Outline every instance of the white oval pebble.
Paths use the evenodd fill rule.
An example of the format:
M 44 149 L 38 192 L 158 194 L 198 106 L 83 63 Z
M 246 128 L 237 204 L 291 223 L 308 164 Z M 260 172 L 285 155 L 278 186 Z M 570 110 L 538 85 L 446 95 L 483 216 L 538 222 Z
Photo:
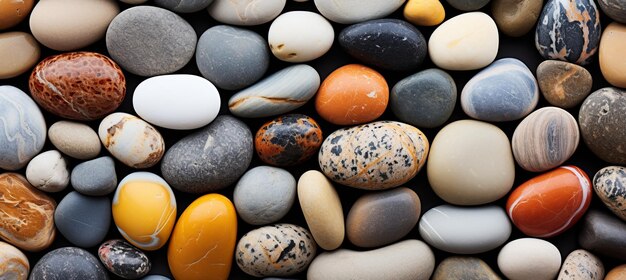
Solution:
M 236 1 L 228 0 L 216 0 L 208 7 L 208 11 L 211 17 L 217 21 L 228 24 L 235 25 L 241 25 L 248 26 L 264 24 L 276 18 L 282 11 L 286 3 L 286 0 L 264 0 L 261 2 L 257 0 L 240 0 Z
M 314 2 L 317 8 L 323 16 L 334 22 L 345 24 L 349 24 L 361 22 L 372 19 L 382 18 L 392 13 L 400 7 L 407 0 L 343 0 L 339 1 L 335 0 L 315 0 Z
M 269 46 L 272 52 L 278 59 L 289 62 L 306 62 L 320 57 L 326 53 L 332 46 L 334 39 L 334 30 L 330 23 L 323 17 L 316 13 L 304 11 L 293 11 L 281 15 L 271 24 L 268 35 Z
M 30 184 L 43 191 L 50 192 L 58 192 L 63 190 L 68 186 L 70 179 L 69 171 L 65 160 L 59 151 L 55 150 L 51 150 L 42 153 L 34 157 L 27 166 L 25 175 Z
M 540 280 L 550 280 L 555 278 L 561 266 L 561 256 L 559 250 L 552 244 L 544 240 L 533 238 L 521 238 L 508 243 L 503 247 L 498 255 L 498 266 L 501 272 L 510 280 L 523 280 L 527 279 Z

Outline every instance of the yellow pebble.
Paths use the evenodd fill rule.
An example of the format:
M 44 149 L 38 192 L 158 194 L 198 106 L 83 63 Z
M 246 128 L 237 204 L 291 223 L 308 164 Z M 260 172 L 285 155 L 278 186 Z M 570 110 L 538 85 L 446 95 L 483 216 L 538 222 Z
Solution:
M 409 0 L 405 7 L 404 12 L 404 17 L 410 22 L 416 25 L 423 26 L 434 26 L 440 24 L 445 18 L 445 10 L 442 4 L 437 0 Z

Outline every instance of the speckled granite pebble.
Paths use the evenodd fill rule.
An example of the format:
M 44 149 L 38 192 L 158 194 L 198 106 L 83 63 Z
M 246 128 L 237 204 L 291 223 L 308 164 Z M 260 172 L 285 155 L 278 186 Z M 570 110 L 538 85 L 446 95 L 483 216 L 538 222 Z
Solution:
M 595 280 L 602 280 L 604 277 L 604 267 L 600 259 L 586 250 L 578 249 L 569 254 L 564 261 L 558 276 L 556 280 L 576 280 L 580 279 Z
M 123 240 L 119 239 L 115 239 L 107 241 L 100 245 L 98 252 L 98 256 L 100 260 L 109 271 L 116 275 L 126 279 L 137 279 L 147 274 L 151 268 L 151 263 L 145 253 Z
M 582 137 L 585 143 L 593 153 L 601 159 L 607 162 L 617 164 L 626 164 L 626 130 L 623 128 L 626 127 L 626 91 L 616 88 L 609 87 L 597 90 L 587 97 L 580 108 L 578 119 Z
M 98 259 L 85 250 L 74 247 L 64 247 L 49 252 L 41 258 L 33 268 L 29 280 L 83 280 L 87 279 L 94 280 L 108 280 L 109 278 L 105 269 L 100 263 Z
M 94 247 L 102 242 L 109 230 L 111 222 L 111 200 L 107 197 L 96 197 L 86 196 L 76 192 L 70 192 L 60 201 L 54 214 L 54 219 L 56 227 L 63 236 L 74 245 L 84 248 Z
M 71 174 L 71 183 L 74 189 L 79 192 L 86 195 L 93 195 L 98 196 L 107 195 L 113 192 L 117 186 L 117 178 L 114 160 L 107 156 L 99 158 L 81 163 L 75 166 Z
M 563 108 L 571 108 L 578 105 L 588 96 L 592 89 L 593 79 L 589 71 L 578 65 L 567 62 L 555 60 L 545 60 L 537 67 L 537 80 L 543 96 L 549 103 L 555 106 Z
M 432 277 L 432 280 L 470 279 L 493 280 L 501 280 L 501 278 L 493 271 L 491 267 L 482 260 L 474 257 L 455 256 L 451 257 L 448 257 L 441 262 L 437 267 Z
M 605 205 L 606 207 L 623 220 L 626 221 L 626 168 L 619 166 L 608 166 L 598 171 L 593 178 L 593 187 L 596 194 Z

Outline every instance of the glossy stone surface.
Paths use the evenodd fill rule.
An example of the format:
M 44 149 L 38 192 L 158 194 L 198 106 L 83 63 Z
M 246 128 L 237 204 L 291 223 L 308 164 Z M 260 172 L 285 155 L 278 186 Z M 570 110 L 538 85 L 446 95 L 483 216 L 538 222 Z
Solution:
M 108 280 L 109 276 L 99 260 L 87 251 L 76 247 L 63 247 L 49 252 L 40 259 L 32 269 L 29 280 L 48 279 L 56 279 L 77 280 L 81 279 Z
M 543 0 L 492 0 L 492 15 L 500 31 L 508 36 L 519 37 L 528 33 L 535 25 L 543 7 Z
M 509 280 L 525 280 L 529 279 L 544 280 L 551 280 L 555 278 L 561 266 L 561 256 L 558 248 L 549 242 L 541 239 L 531 238 L 520 238 L 507 243 L 499 252 L 497 262 L 500 270 Z
M 306 270 L 316 254 L 316 244 L 308 230 L 297 225 L 285 224 L 277 224 L 275 225 L 262 227 L 251 231 L 242 236 L 237 245 L 235 252 L 235 260 L 240 269 L 246 273 L 255 277 L 274 276 L 290 276 Z
M 596 210 L 592 210 L 585 216 L 582 228 L 578 237 L 578 241 L 582 248 L 598 254 L 618 259 L 624 261 L 626 260 L 624 253 L 626 250 L 626 223 L 613 215 Z
M 69 172 L 69 168 L 65 159 L 57 150 L 51 150 L 42 153 L 34 157 L 27 166 L 25 175 L 31 185 L 40 190 L 48 192 L 58 192 L 64 190 L 68 185 L 70 181 Z
M 608 16 L 617 22 L 626 23 L 626 1 L 622 0 L 598 0 L 598 3 L 603 12 Z
M 54 224 L 54 212 L 56 208 L 56 202 L 45 194 L 31 186 L 28 182 L 22 175 L 15 173 L 2 173 L 0 176 L 0 193 L 4 194 L 0 198 L 0 238 L 9 243 L 23 250 L 30 251 L 40 251 L 48 247 L 53 242 L 56 235 Z
M 623 46 L 626 44 L 626 25 L 617 23 L 612 23 L 607 26 L 602 35 L 599 50 L 599 56 L 600 68 L 603 76 L 611 85 L 622 88 L 626 88 L 626 63 L 621 59 L 615 59 L 618 57 L 622 56 L 624 52 Z M 625 14 L 626 12 L 626 6 L 625 9 Z
M 552 105 L 563 108 L 571 108 L 580 104 L 590 93 L 592 88 L 593 80 L 590 72 L 583 67 L 567 62 L 555 60 L 544 60 L 538 67 L 536 72 L 538 84 L 544 98 Z
M 0 34 L 0 79 L 6 79 L 16 77 L 26 72 L 38 62 L 40 55 L 40 49 L 38 44 L 34 37 L 28 33 L 22 32 L 8 32 Z
M 626 264 L 622 264 L 624 265 L 620 265 L 614 268 L 608 272 L 605 278 L 605 280 L 618 280 L 625 279 L 626 277 Z
M 133 245 L 141 249 L 150 251 L 159 249 L 167 242 L 175 223 L 177 204 L 174 194 L 167 182 L 157 175 L 147 172 L 136 172 L 128 175 L 119 183 L 112 201 L 112 213 L 114 221 L 119 231 L 123 237 Z
M 98 256 L 104 267 L 114 274 L 126 279 L 137 279 L 147 274 L 151 268 L 151 263 L 147 256 L 140 250 L 123 240 L 119 239 L 112 240 L 109 240 L 100 245 L 98 249 Z
M 92 52 L 74 52 L 51 56 L 38 63 L 31 74 L 29 80 L 29 86 L 33 99 L 44 109 L 63 118 L 86 121 L 99 119 L 112 112 L 119 107 L 125 97 L 126 89 L 126 81 L 121 69 L 113 60 L 101 54 Z
M 335 34 L 332 25 L 323 17 L 317 13 L 306 11 L 291 11 L 280 15 L 272 22 L 267 36 L 270 49 L 274 56 L 280 60 L 294 63 L 310 61 L 320 57 L 329 51 L 334 41 Z
M 245 123 L 231 116 L 222 115 L 218 117 L 209 125 L 183 138 L 170 147 L 165 155 L 161 164 L 161 171 L 164 178 L 177 190 L 192 193 L 205 193 L 222 189 L 234 183 L 244 174 L 251 162 L 254 150 L 253 145 L 252 133 Z
M 591 62 L 593 56 L 598 49 L 601 33 L 600 15 L 594 1 L 592 0 L 548 0 L 545 5 L 538 20 L 535 36 L 535 42 L 538 52 L 546 59 L 556 59 L 581 65 L 585 65 Z
M 74 191 L 67 194 L 59 203 L 54 214 L 54 219 L 56 227 L 59 231 L 70 243 L 83 248 L 88 248 L 93 247 L 101 243 L 104 239 L 109 230 L 111 219 L 111 203 L 108 197 L 95 197 L 83 195 Z
M 234 206 L 228 198 L 218 194 L 207 194 L 193 201 L 181 215 L 172 234 L 168 250 L 168 265 L 175 279 L 205 279 L 209 274 L 212 279 L 227 279 L 230 271 L 237 237 L 237 217 Z
M 85 160 L 94 158 L 101 152 L 101 144 L 97 133 L 92 128 L 85 124 L 77 122 L 65 121 L 58 121 L 50 126 L 48 130 L 48 137 L 51 143 L 60 151 L 64 154 L 77 159 Z
M 340 2 L 329 0 L 315 0 L 314 3 L 319 12 L 325 17 L 332 21 L 343 24 L 349 24 L 361 22 L 373 19 L 385 17 L 401 7 L 406 0 L 391 0 L 387 1 L 369 0 L 345 0 Z
M 9 28 L 15 26 L 27 17 L 32 9 L 35 1 L 31 0 L 27 0 L 23 1 L 2 1 L 0 4 L 0 30 Z
M 74 167 L 71 174 L 71 183 L 74 189 L 80 193 L 87 195 L 100 196 L 107 195 L 114 192 L 118 182 L 116 173 L 114 160 L 107 156 L 99 158 L 81 163 Z
M 255 138 L 255 150 L 260 159 L 266 163 L 278 166 L 290 166 L 303 163 L 310 159 L 318 150 L 322 143 L 323 137 L 321 129 L 315 120 L 307 116 L 299 114 L 288 114 L 270 121 L 261 126 L 257 132 Z
M 471 257 L 452 256 L 454 257 L 448 257 L 441 262 L 437 267 L 433 275 L 432 280 L 464 279 L 467 279 L 500 280 L 501 279 L 485 262 L 478 258 Z
M 564 280 L 568 279 L 575 280 L 579 279 L 600 280 L 604 279 L 604 267 L 600 259 L 586 250 L 579 249 L 574 251 L 573 251 L 568 255 L 564 261 L 558 276 L 556 280 Z
M 24 280 L 28 279 L 28 275 L 30 270 L 29 262 L 26 256 L 20 250 L 13 246 L 7 243 L 0 241 L 0 279 L 15 280 Z
M 403 13 L 405 19 L 410 22 L 416 25 L 421 26 L 434 26 L 440 24 L 445 18 L 445 10 L 443 6 L 439 0 L 409 0 L 405 6 Z
M 198 12 L 208 7 L 214 0 L 154 0 L 155 4 L 177 13 L 189 13 Z
M 364 22 L 352 25 L 342 30 L 338 38 L 339 43 L 344 50 L 350 55 L 360 61 L 372 66 L 388 70 L 399 71 L 404 71 L 413 70 L 419 67 L 427 55 L 427 44 L 425 38 L 417 28 L 407 22 L 396 19 L 379 19 Z
M 242 0 L 234 2 L 229 0 L 215 0 L 208 8 L 209 15 L 214 19 L 219 22 L 232 25 L 241 25 L 248 26 L 264 24 L 276 18 L 282 11 L 287 1 L 285 0 L 276 0 L 264 1 L 262 5 L 257 5 L 256 0 Z
M 619 166 L 608 166 L 600 170 L 594 175 L 593 182 L 593 187 L 596 194 L 608 209 L 623 220 L 626 221 L 626 168 Z

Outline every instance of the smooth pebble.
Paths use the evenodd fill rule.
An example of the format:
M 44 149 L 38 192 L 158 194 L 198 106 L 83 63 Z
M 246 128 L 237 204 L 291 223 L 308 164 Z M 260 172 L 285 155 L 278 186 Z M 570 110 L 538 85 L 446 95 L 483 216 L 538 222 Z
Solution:
M 601 9 L 607 16 L 616 21 L 622 23 L 626 23 L 626 0 L 598 0 L 599 5 Z
M 38 62 L 40 55 L 40 48 L 38 43 L 31 34 L 23 32 L 17 31 L 13 32 L 0 33 L 0 79 L 6 79 L 16 77 L 28 71 Z
M 500 250 L 497 260 L 498 266 L 501 272 L 510 280 L 525 280 L 529 279 L 544 280 L 550 280 L 555 279 L 561 266 L 561 255 L 557 247 L 545 240 L 533 238 L 521 238 L 509 242 Z
M 101 243 L 107 234 L 111 223 L 111 203 L 109 197 L 95 197 L 83 195 L 74 191 L 67 194 L 59 203 L 54 214 L 54 219 L 56 227 L 59 231 L 70 243 L 83 248 L 88 248 L 93 247 Z
M 48 136 L 50 141 L 58 150 L 64 154 L 77 159 L 86 160 L 95 158 L 101 152 L 101 144 L 97 133 L 92 128 L 87 125 L 82 123 L 62 120 L 52 124 L 48 130 Z
M 601 255 L 621 260 L 626 262 L 626 255 L 623 253 L 626 252 L 626 223 L 615 216 L 611 214 L 602 212 L 597 209 L 593 209 L 585 216 L 583 224 L 578 236 L 578 242 L 582 248 Z
M 192 13 L 200 11 L 207 8 L 211 4 L 212 4 L 214 0 L 154 0 L 155 4 L 162 7 L 177 13 Z
M 87 195 L 100 196 L 107 195 L 115 191 L 118 182 L 115 167 L 115 163 L 113 159 L 107 156 L 80 163 L 74 167 L 71 173 L 71 183 L 74 189 L 80 193 Z
M 351 24 L 379 18 L 385 17 L 392 13 L 403 5 L 406 0 L 390 0 L 386 1 L 372 0 L 346 0 L 339 2 L 331 0 L 315 0 L 314 2 L 317 9 L 323 16 L 334 22 L 342 24 Z
M 489 265 L 479 258 L 460 256 L 451 256 L 443 260 L 437 267 L 433 275 L 432 280 L 466 279 L 498 280 L 502 279 L 493 271 Z
M 538 84 L 544 98 L 551 104 L 555 106 L 568 109 L 579 105 L 591 92 L 593 79 L 589 71 L 583 67 L 572 63 L 556 60 L 545 60 L 538 66 L 536 71 Z
M 280 15 L 273 21 L 268 32 L 268 40 L 270 49 L 276 58 L 284 61 L 296 63 L 310 61 L 320 57 L 329 51 L 334 41 L 335 34 L 332 26 L 326 19 L 317 13 L 305 11 L 292 11 Z
M 35 265 L 32 269 L 29 280 L 50 279 L 79 280 L 87 279 L 98 280 L 108 280 L 109 278 L 106 270 L 95 256 L 83 249 L 75 247 L 63 247 L 51 251 L 45 254 Z
M 454 8 L 458 10 L 465 11 L 473 11 L 478 10 L 487 5 L 490 1 L 491 0 L 446 0 L 448 4 L 449 4 Z
M 4 1 L 0 3 L 0 30 L 10 28 L 18 24 L 26 18 L 30 13 L 34 5 L 35 1 L 33 0 L 25 0 L 23 1 Z
M 571 252 L 565 259 L 558 275 L 557 280 L 565 280 L 569 279 L 574 280 L 581 279 L 596 280 L 600 280 L 604 279 L 604 267 L 601 260 L 590 252 L 582 249 L 578 249 Z
M 602 35 L 599 48 L 599 62 L 602 75 L 611 85 L 622 88 L 626 88 L 626 63 L 621 59 L 615 59 L 623 56 L 624 52 L 623 46 L 626 44 L 626 24 L 612 23 L 607 26 Z
M 150 261 L 145 253 L 123 240 L 119 239 L 112 240 L 109 240 L 100 245 L 98 249 L 98 256 L 104 267 L 114 274 L 125 279 L 137 279 L 147 274 L 150 270 L 152 266 Z
M 445 10 L 443 6 L 439 0 L 408 0 L 403 11 L 404 18 L 408 21 L 416 25 L 421 26 L 435 26 L 441 23 L 445 18 Z
M 608 209 L 623 220 L 626 221 L 626 168 L 619 166 L 608 166 L 600 170 L 594 175 L 593 182 L 593 187 L 596 194 Z
M 240 0 L 236 1 L 226 0 L 215 0 L 208 8 L 209 15 L 214 19 L 219 22 L 232 25 L 239 25 L 250 26 L 264 24 L 276 18 L 282 11 L 286 3 L 286 0 L 269 0 L 263 1 L 262 5 L 258 4 L 257 0 Z
M 308 116 L 300 114 L 288 114 L 277 118 L 266 123 L 258 130 L 255 136 L 255 149 L 257 154 L 262 161 L 271 165 L 280 166 L 291 166 L 304 163 L 316 154 L 323 141 L 323 137 L 321 129 L 317 122 Z
M 34 157 L 29 163 L 26 169 L 25 175 L 31 185 L 40 190 L 48 192 L 58 192 L 63 190 L 68 186 L 70 178 L 69 167 L 67 166 L 67 162 L 60 152 L 55 150 L 51 150 L 42 153 Z
M 492 16 L 500 31 L 505 34 L 512 37 L 520 37 L 532 30 L 536 23 L 543 7 L 543 0 L 492 0 Z
M 28 279 L 30 269 L 30 265 L 27 257 L 20 250 L 13 246 L 7 243 L 0 241 L 0 265 L 0 279 L 13 280 L 24 280 Z

